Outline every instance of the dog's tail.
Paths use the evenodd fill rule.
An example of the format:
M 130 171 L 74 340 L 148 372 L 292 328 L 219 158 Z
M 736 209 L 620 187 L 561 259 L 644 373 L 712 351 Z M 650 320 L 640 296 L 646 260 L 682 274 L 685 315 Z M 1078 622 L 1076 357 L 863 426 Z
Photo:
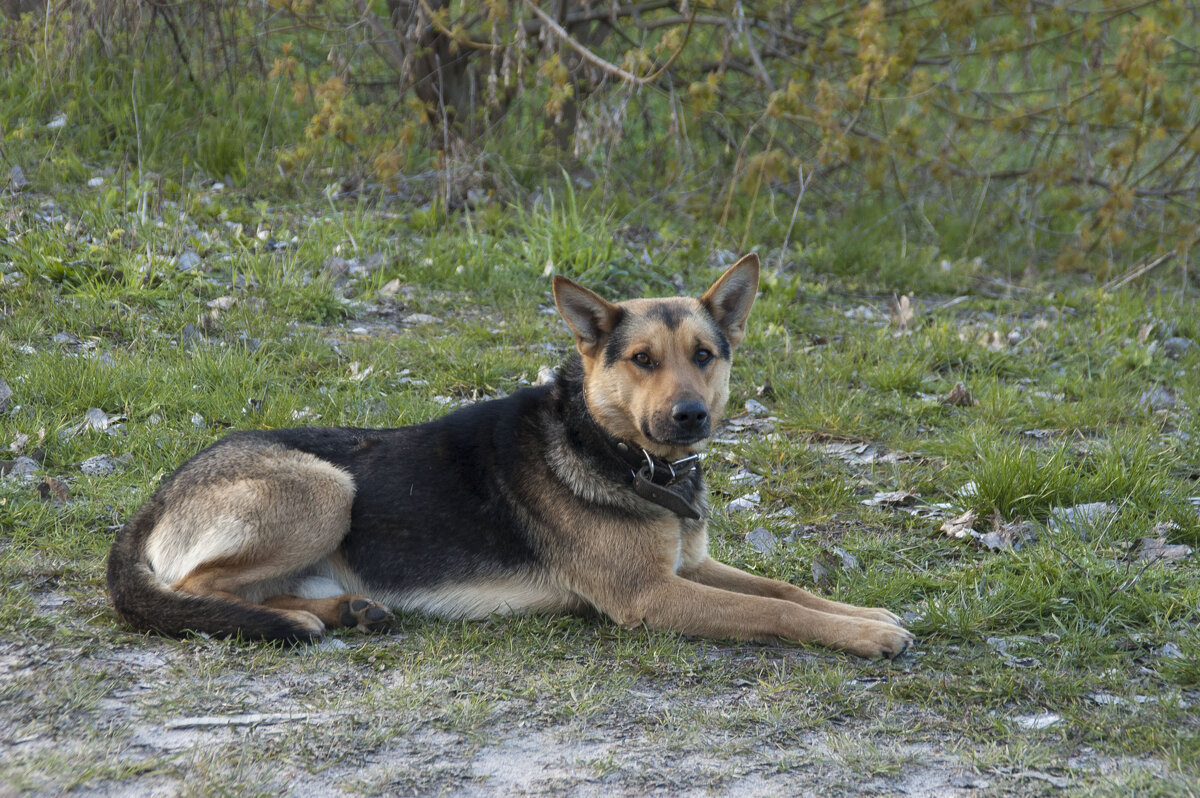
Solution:
M 180 636 L 188 632 L 206 633 L 217 636 L 275 640 L 298 643 L 317 639 L 322 635 L 278 610 L 218 596 L 193 595 L 174 590 L 156 575 L 143 554 L 144 545 L 161 512 L 161 503 L 153 497 L 118 533 L 107 562 L 107 585 L 117 615 L 126 623 L 142 631 L 151 631 L 170 636 Z

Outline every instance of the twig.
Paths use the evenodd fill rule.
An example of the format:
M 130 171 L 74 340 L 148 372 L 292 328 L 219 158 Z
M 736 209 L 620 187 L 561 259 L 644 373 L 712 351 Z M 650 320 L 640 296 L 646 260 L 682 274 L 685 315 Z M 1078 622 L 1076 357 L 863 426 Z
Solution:
M 781 268 L 783 264 L 783 259 L 786 253 L 791 234 L 798 214 L 799 207 L 807 188 L 813 177 L 811 172 L 807 181 L 805 179 L 803 165 L 797 166 L 798 172 L 799 188 L 789 226 L 785 235 L 780 252 L 779 261 L 776 268 Z
M 1103 286 L 1103 290 L 1111 292 L 1116 290 L 1149 272 L 1174 257 L 1175 251 L 1170 251 L 1152 261 L 1138 265 L 1121 277 L 1110 281 Z
M 356 5 L 362 18 L 383 44 L 386 53 L 380 52 L 380 55 L 385 57 L 397 71 L 402 74 L 405 72 L 405 56 L 403 51 L 393 35 L 384 30 L 374 12 L 369 9 L 365 0 L 356 0 Z
M 759 77 L 769 92 L 775 91 L 775 86 L 769 75 L 753 42 L 748 28 L 745 24 L 745 17 L 742 2 L 737 2 L 736 7 L 736 28 L 743 37 L 751 59 L 759 73 Z
M 657 71 L 647 78 L 641 78 L 596 55 L 577 41 L 561 26 L 542 10 L 531 0 L 524 0 L 525 4 L 552 33 L 573 49 L 586 61 L 600 69 L 637 86 L 643 86 L 649 84 L 660 75 L 663 69 Z M 673 61 L 674 55 L 668 62 Z

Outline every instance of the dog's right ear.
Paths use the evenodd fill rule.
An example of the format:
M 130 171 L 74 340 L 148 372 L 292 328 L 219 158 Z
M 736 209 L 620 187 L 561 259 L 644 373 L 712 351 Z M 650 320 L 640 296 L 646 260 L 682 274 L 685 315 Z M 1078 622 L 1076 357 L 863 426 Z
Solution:
M 618 306 L 605 300 L 593 292 L 560 275 L 556 275 L 553 280 L 553 294 L 559 312 L 576 337 L 579 354 L 589 357 L 594 356 L 603 339 L 610 334 L 620 320 L 622 312 Z

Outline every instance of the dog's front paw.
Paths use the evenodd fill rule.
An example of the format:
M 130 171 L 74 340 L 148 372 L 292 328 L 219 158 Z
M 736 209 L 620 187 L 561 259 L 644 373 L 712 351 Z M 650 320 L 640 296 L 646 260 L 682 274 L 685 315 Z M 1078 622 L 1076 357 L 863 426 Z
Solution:
M 362 632 L 371 633 L 378 633 L 385 632 L 389 629 L 394 618 L 392 611 L 385 606 L 365 597 L 360 596 L 352 598 L 340 606 L 342 624 L 347 627 L 353 626 Z
M 873 620 L 863 620 L 856 624 L 851 637 L 839 641 L 839 646 L 850 653 L 863 658 L 896 657 L 904 653 L 914 640 L 913 634 L 899 626 L 896 622 Z

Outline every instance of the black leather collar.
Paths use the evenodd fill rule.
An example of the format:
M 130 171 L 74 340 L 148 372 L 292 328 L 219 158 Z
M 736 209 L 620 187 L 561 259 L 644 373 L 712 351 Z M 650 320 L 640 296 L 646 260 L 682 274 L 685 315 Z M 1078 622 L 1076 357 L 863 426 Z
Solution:
M 699 454 L 694 454 L 672 462 L 653 455 L 639 446 L 621 440 L 609 441 L 613 452 L 630 467 L 630 486 L 641 497 L 670 511 L 683 518 L 698 520 L 703 514 L 695 501 L 697 492 L 695 480 L 686 479 L 699 469 Z

